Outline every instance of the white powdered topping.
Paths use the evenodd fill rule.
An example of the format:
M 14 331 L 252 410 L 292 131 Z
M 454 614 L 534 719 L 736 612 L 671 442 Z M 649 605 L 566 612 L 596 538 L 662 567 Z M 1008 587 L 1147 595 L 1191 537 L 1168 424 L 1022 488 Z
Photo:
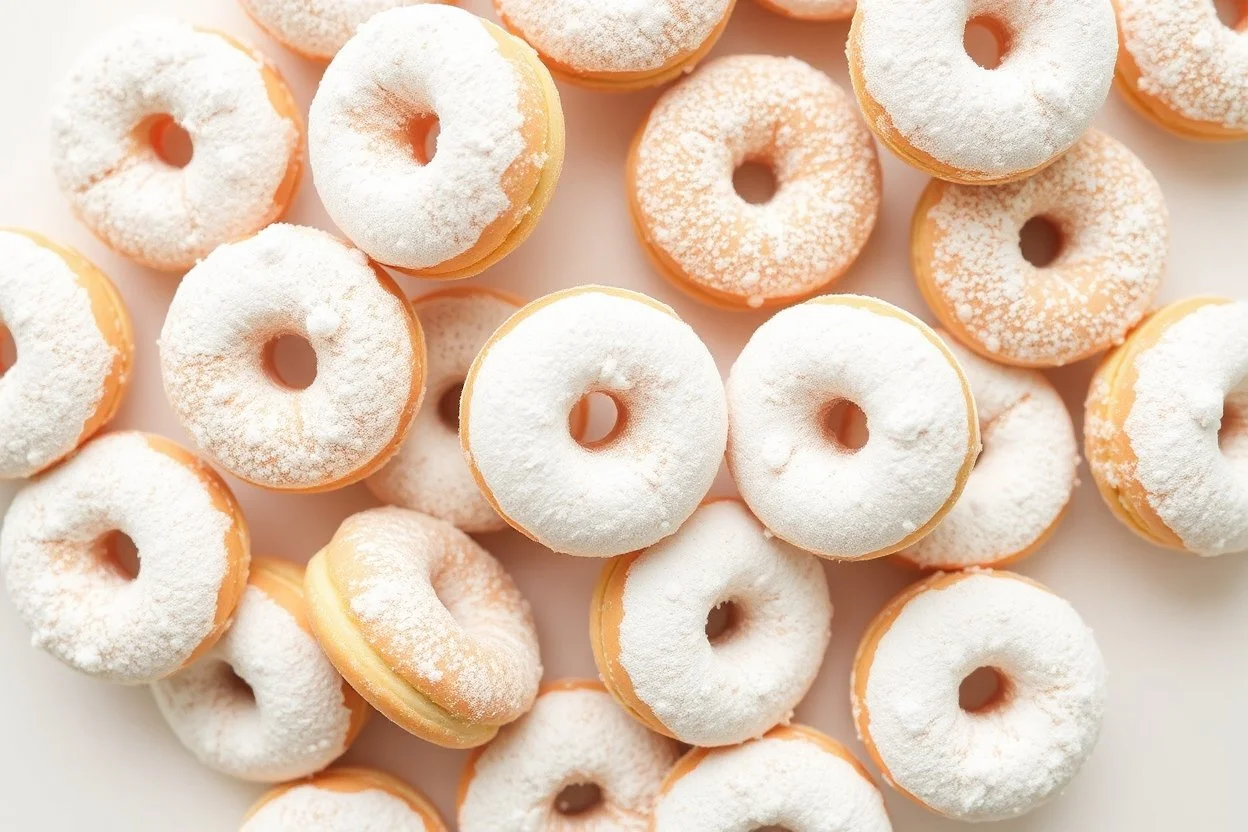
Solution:
M 152 448 L 142 433 L 107 434 L 85 445 L 75 457 L 27 486 L 14 498 L 0 531 L 0 564 L 6 589 L 20 616 L 32 630 L 32 643 L 79 671 L 108 680 L 129 683 L 153 681 L 177 670 L 214 629 L 220 587 L 229 570 L 227 540 L 234 520 L 214 505 L 212 493 L 192 468 Z M 142 566 L 137 577 L 129 582 L 104 561 L 102 537 L 118 529 L 134 540 Z
M 639 223 L 647 241 L 698 287 L 739 297 L 758 307 L 766 300 L 807 295 L 842 274 L 856 258 L 874 226 L 880 199 L 880 173 L 872 135 L 860 117 L 852 97 L 821 72 L 795 58 L 749 55 L 717 59 L 666 93 L 652 111 L 636 152 L 632 185 Z M 766 163 L 774 172 L 778 190 L 766 204 L 751 204 L 738 195 L 733 184 L 733 170 L 747 161 Z
M 0 377 L 0 480 L 29 476 L 74 450 L 82 436 L 86 422 L 95 415 L 106 392 L 106 382 L 112 372 L 117 352 L 107 341 L 96 322 L 90 296 L 68 264 L 55 253 L 22 234 L 0 230 L 0 326 L 8 330 L 16 347 L 17 359 Z
M 265 804 L 242 826 L 240 832 L 355 832 L 427 832 L 428 828 L 421 816 L 400 798 L 378 789 L 346 792 L 321 788 L 311 784 L 296 786 Z
M 702 506 L 675 535 L 648 549 L 629 567 L 621 601 L 623 615 L 619 627 L 619 665 L 628 675 L 636 695 L 671 733 L 685 743 L 703 747 L 740 743 L 787 721 L 817 675 L 831 632 L 832 607 L 823 568 L 818 559 L 769 535 L 744 506 L 735 501 L 719 501 Z M 710 641 L 705 630 L 708 614 L 716 607 L 731 601 L 736 619 L 718 641 Z
M 882 108 L 888 122 L 880 130 L 895 129 L 907 142 L 945 165 L 987 176 L 1003 176 L 1036 168 L 1068 149 L 1082 135 L 1105 100 L 1112 80 L 1118 47 L 1113 5 L 1106 0 L 858 0 L 851 59 L 857 59 L 868 95 Z M 963 46 L 966 22 L 979 16 L 997 20 L 1011 33 L 1009 47 L 999 67 L 989 70 L 976 65 Z
M 864 701 L 855 702 L 856 709 L 866 708 L 869 736 L 893 783 L 943 815 L 967 821 L 997 820 L 1022 815 L 1062 789 L 1075 776 L 1095 746 L 1103 719 L 1106 693 L 1106 669 L 1091 631 L 1068 603 L 1049 592 L 1008 573 L 973 573 L 940 590 L 926 590 L 906 603 L 879 642 L 870 666 Z M 1004 701 L 974 714 L 959 707 L 959 686 L 967 676 L 980 667 L 996 668 L 1008 681 Z
M 810 552 L 840 559 L 856 559 L 891 550 L 930 521 L 951 499 L 968 456 L 978 450 L 968 445 L 973 418 L 960 371 L 918 320 L 880 302 L 848 295 L 822 297 L 779 312 L 755 332 L 733 366 L 727 384 L 730 415 L 729 463 L 742 496 L 764 525 L 780 537 Z M 851 454 L 827 435 L 826 408 L 842 399 L 854 403 L 866 414 L 870 436 L 865 446 Z M 854 305 L 870 302 L 880 309 Z
M 473 775 L 463 794 L 458 813 L 459 832 L 543 832 L 553 829 L 609 830 L 613 832 L 648 832 L 655 795 L 679 754 L 676 742 L 651 732 L 627 715 L 604 690 L 593 688 L 554 689 L 539 696 L 531 712 L 512 725 L 504 727 L 473 763 Z M 566 786 L 595 784 L 601 791 L 601 803 L 582 814 L 567 816 L 558 811 L 556 798 Z
M 387 290 L 363 253 L 316 229 L 277 224 L 244 241 L 220 247 L 184 277 L 171 304 L 160 338 L 161 373 L 170 402 L 199 445 L 230 471 L 251 482 L 274 488 L 315 488 L 347 478 L 377 459 L 404 429 L 413 394 L 413 364 L 423 361 L 421 341 L 413 338 L 410 311 L 404 301 Z M 317 354 L 316 379 L 305 390 L 293 390 L 277 382 L 266 365 L 266 346 L 282 335 L 305 337 Z
M 856 8 L 856 0 L 761 0 L 762 4 L 776 9 L 791 16 L 801 19 L 826 20 L 839 20 L 851 18 Z
M 400 6 L 413 5 L 434 0 L 240 0 L 241 5 L 255 21 L 285 45 L 306 56 L 323 59 L 331 58 L 355 32 L 360 25 L 379 12 Z
M 1248 302 L 1203 306 L 1168 327 L 1157 343 L 1136 358 L 1135 400 L 1123 426 L 1137 460 L 1133 476 L 1147 492 L 1149 505 L 1189 550 L 1206 556 L 1248 550 Z
M 173 271 L 188 268 L 219 244 L 247 236 L 276 217 L 275 195 L 300 151 L 301 127 L 274 110 L 262 73 L 263 61 L 218 35 L 169 19 L 139 18 L 104 35 L 76 63 L 60 89 L 52 111 L 54 169 L 60 184 L 83 222 L 106 243 L 123 254 L 155 268 Z M 182 169 L 160 160 L 146 133 L 150 118 L 169 116 L 191 136 L 194 158 Z
M 1160 187 L 1143 163 L 1124 146 L 1101 132 L 1090 131 L 1068 154 L 1040 173 L 1023 181 L 994 186 L 937 185 L 942 195 L 919 222 L 933 225 L 936 232 L 933 249 L 916 254 L 931 259 L 924 265 L 937 298 L 963 331 L 986 352 L 1023 364 L 1063 365 L 1119 343 L 1148 310 L 1164 274 L 1169 250 L 1168 214 Z M 1020 229 L 1034 217 L 1045 217 L 1057 227 L 1063 240 L 1056 260 L 1042 268 L 1025 260 L 1020 247 Z
M 603 558 L 642 549 L 675 532 L 708 492 L 722 460 L 727 436 L 727 416 L 723 385 L 712 356 L 693 330 L 670 311 L 643 295 L 618 289 L 579 287 L 530 303 L 503 335 L 477 358 L 469 382 L 466 451 L 503 514 L 538 541 L 557 552 Z M 578 402 L 591 391 L 612 395 L 623 414 L 623 430 L 605 445 L 583 448 L 571 435 L 567 419 Z

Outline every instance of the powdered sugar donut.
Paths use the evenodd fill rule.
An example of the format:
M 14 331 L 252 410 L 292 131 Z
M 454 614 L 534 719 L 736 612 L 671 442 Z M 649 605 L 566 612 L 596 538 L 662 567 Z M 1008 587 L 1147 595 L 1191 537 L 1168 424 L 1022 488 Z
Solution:
M 104 35 L 78 60 L 60 89 L 52 111 L 54 171 L 61 186 L 81 220 L 110 248 L 145 265 L 165 271 L 184 271 L 220 244 L 244 238 L 283 215 L 293 197 L 301 173 L 303 124 L 294 100 L 276 69 L 261 54 L 223 34 L 169 19 L 139 18 Z M 175 124 L 189 134 L 194 154 L 183 167 L 173 164 L 163 149 L 164 134 Z
M 1085 449 L 1098 488 L 1115 515 L 1136 533 L 1153 543 L 1206 556 L 1248 550 L 1248 303 L 1205 297 L 1176 302 L 1157 312 L 1129 336 L 1126 342 L 1106 358 L 1094 377 L 1087 402 Z
M 255 22 L 286 47 L 313 60 L 329 60 L 337 53 L 362 23 L 381 11 L 400 6 L 431 2 L 455 2 L 455 0 L 238 0 L 243 9 Z
M 32 643 L 78 671 L 107 680 L 126 683 L 148 682 L 164 677 L 193 662 L 218 640 L 243 592 L 249 561 L 249 539 L 243 519 L 229 488 L 207 465 L 167 439 L 149 434 L 125 432 L 104 435 L 86 444 L 73 458 L 32 482 L 14 497 L 0 530 L 0 565 L 8 595 L 32 633 Z M 141 566 L 137 575 L 119 559 L 119 534 L 133 539 Z
M 779 305 L 809 296 L 842 275 L 855 260 L 874 227 L 881 195 L 880 169 L 874 143 L 851 98 L 827 76 L 798 59 L 759 55 L 736 55 L 715 60 L 661 96 L 634 141 L 628 164 L 630 207 L 638 235 L 659 272 L 699 300 L 732 307 Z M 766 204 L 750 204 L 734 190 L 732 170 L 747 162 L 767 165 L 776 176 L 776 191 Z
M 598 682 L 564 679 L 545 686 L 528 715 L 502 730 L 496 739 L 472 755 L 461 778 L 458 794 L 458 821 L 460 832 L 542 832 L 553 829 L 610 830 L 614 832 L 648 832 L 654 800 L 664 777 L 680 755 L 676 743 L 649 731 L 624 713 Z M 585 797 L 576 803 L 566 802 L 579 791 Z
M 1105 708 L 1106 672 L 1101 654 L 1090 630 L 1069 604 L 1033 581 L 1007 572 L 974 571 L 937 575 L 911 586 L 890 602 L 869 627 L 855 657 L 852 696 L 858 733 L 889 784 L 936 813 L 964 821 L 998 820 L 1023 815 L 1063 789 L 1073 779 L 1096 745 Z M 995 671 L 999 682 L 995 696 L 973 711 L 960 708 L 960 683 L 981 667 Z
M 1080 360 L 1120 342 L 1150 307 L 1164 273 L 1169 253 L 1168 213 L 1159 184 L 1144 165 L 1129 149 L 1102 133 L 1090 130 L 1072 150 L 1049 168 L 1024 181 L 993 187 L 961 186 L 933 180 L 919 200 L 912 227 L 912 261 L 918 285 L 936 316 L 963 343 L 990 359 L 1021 366 L 1058 366 Z M 1039 267 L 1025 259 L 1019 245 L 1023 226 L 1037 219 L 1050 225 L 1060 239 L 1053 261 Z
M 803 20 L 823 21 L 846 20 L 853 16 L 857 0 L 756 0 L 762 6 L 787 17 Z
M 971 184 L 998 183 L 1027 176 L 1050 164 L 1080 138 L 1105 100 L 1112 80 L 1117 49 L 1117 32 L 1111 0 L 908 0 L 900 11 L 894 0 L 858 0 L 847 48 L 853 87 L 871 128 L 902 160 L 938 178 Z M 997 36 L 1002 54 L 1000 65 L 991 71 L 976 64 L 965 50 L 964 35 L 969 22 L 981 23 Z
M 487 499 L 511 526 L 552 550 L 573 555 L 607 557 L 639 550 L 676 531 L 708 492 L 722 459 L 728 428 L 723 386 L 712 356 L 694 332 L 670 308 L 642 294 L 615 288 L 584 286 L 556 292 L 526 305 L 493 334 L 472 365 L 461 400 L 460 436 L 469 465 Z M 619 415 L 612 433 L 587 447 L 577 442 L 568 418 L 584 397 L 597 391 L 613 398 Z
M 591 608 L 591 642 L 599 672 L 611 692 L 633 716 L 656 731 L 696 746 L 730 745 L 755 737 L 788 720 L 816 677 L 830 637 L 832 608 L 825 576 L 819 560 L 770 536 L 738 500 L 717 500 L 701 506 L 676 534 L 644 551 L 615 559 L 602 571 Z M 715 633 L 707 622 L 719 610 L 723 626 Z
M 0 229 L 0 329 L 10 333 L 17 357 L 11 366 L 0 365 L 0 480 L 31 476 L 58 462 L 103 427 L 116 413 L 128 384 L 133 358 L 133 334 L 126 306 L 108 278 L 81 255 L 30 232 Z
M 424 4 L 381 12 L 365 23 L 329 64 L 312 103 L 309 118 L 309 150 L 316 188 L 332 220 L 359 247 L 379 262 L 408 274 L 446 279 L 471 276 L 498 262 L 530 235 L 552 196 L 564 157 L 564 124 L 558 94 L 548 72 L 529 46 L 488 22 L 458 8 L 437 4 Z M 440 126 L 434 153 L 425 149 L 433 125 Z
M 244 817 L 240 832 L 307 832 L 314 829 L 318 832 L 447 832 L 446 826 L 428 798 L 416 789 L 392 776 L 373 769 L 343 767 L 329 770 L 306 780 L 301 780 L 276 787 L 263 795 Z
M 730 419 L 728 463 L 744 501 L 770 532 L 800 548 L 833 559 L 858 560 L 882 556 L 903 549 L 929 533 L 959 499 L 980 448 L 977 414 L 969 385 L 953 354 L 933 331 L 908 313 L 875 298 L 829 294 L 779 312 L 755 332 L 732 367 L 727 384 Z M 845 444 L 831 420 L 847 402 L 864 412 L 870 433 L 865 445 L 855 451 Z
M 364 255 L 321 230 L 277 224 L 244 241 L 220 247 L 184 277 L 171 304 L 160 338 L 161 371 L 168 399 L 199 445 L 232 473 L 252 483 L 277 490 L 316 491 L 341 487 L 366 477 L 392 456 L 407 432 L 423 397 L 425 356 L 422 333 L 399 287 Z M 304 390 L 295 390 L 283 383 L 272 363 L 272 345 L 285 334 L 304 338 L 317 354 L 317 378 Z

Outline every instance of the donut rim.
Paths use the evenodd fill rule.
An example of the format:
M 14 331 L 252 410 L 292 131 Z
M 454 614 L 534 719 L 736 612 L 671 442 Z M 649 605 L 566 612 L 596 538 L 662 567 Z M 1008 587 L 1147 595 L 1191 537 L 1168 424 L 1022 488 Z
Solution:
M 334 766 L 310 777 L 281 784 L 264 793 L 244 814 L 241 822 L 244 826 L 265 806 L 294 789 L 305 786 L 341 793 L 354 793 L 371 790 L 381 791 L 404 802 L 426 825 L 428 832 L 450 832 L 432 803 L 421 791 L 387 772 L 371 768 L 351 766 Z

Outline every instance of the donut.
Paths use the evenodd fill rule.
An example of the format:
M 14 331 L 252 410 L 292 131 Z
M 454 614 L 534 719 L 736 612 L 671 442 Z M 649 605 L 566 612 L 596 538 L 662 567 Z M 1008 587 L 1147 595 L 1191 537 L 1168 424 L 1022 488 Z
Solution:
M 1071 416 L 1057 391 L 1044 375 L 1036 371 L 1000 366 L 981 358 L 942 332 L 942 337 L 966 374 L 975 400 L 983 448 L 961 496 L 940 524 L 928 535 L 895 555 L 899 559 L 920 569 L 955 570 L 976 566 L 998 568 L 1022 559 L 1047 542 L 1064 516 L 1077 481 L 1078 447 Z
M 473 752 L 461 778 L 457 798 L 459 832 L 543 832 L 556 829 L 609 830 L 613 832 L 649 832 L 653 803 L 664 777 L 680 755 L 677 743 L 651 732 L 625 715 L 598 681 L 562 680 L 544 686 L 530 713 L 503 729 L 490 744 Z
M 261 782 L 277 782 L 309 775 L 326 767 L 352 744 L 368 714 L 367 704 L 342 679 L 324 655 L 311 632 L 303 596 L 303 568 L 272 558 L 253 558 L 246 588 L 229 628 L 215 646 L 195 664 L 151 686 L 160 711 L 184 746 L 209 767 L 235 777 Z
M 133 363 L 134 337 L 126 306 L 109 278 L 74 250 L 60 246 L 33 232 L 0 228 L 0 330 L 8 331 L 17 356 L 8 367 L 0 359 L 0 479 L 28 478 L 59 462 L 113 419 L 127 388 Z
M 420 406 L 424 389 L 425 349 L 421 330 L 401 290 L 388 275 L 362 253 L 318 229 L 277 224 L 242 242 L 221 246 L 183 277 L 169 309 L 158 344 L 165 393 L 182 423 L 200 447 L 231 473 L 253 484 L 276 490 L 309 492 L 336 489 L 360 480 L 379 469 L 398 449 Z M 304 339 L 316 353 L 316 379 L 304 390 L 293 389 L 282 380 L 273 362 L 273 346 L 285 335 Z
M 640 550 L 675 532 L 708 492 L 720 466 L 727 435 L 727 415 L 722 382 L 712 356 L 693 330 L 668 307 L 640 293 L 607 287 L 581 286 L 553 293 L 524 306 L 492 335 L 472 364 L 461 397 L 460 438 L 469 466 L 485 497 L 508 524 L 552 551 L 581 556 L 608 557 Z M 613 399 L 619 416 L 611 433 L 588 446 L 577 443 L 569 418 L 583 398 L 596 391 Z
M 405 509 L 384 506 L 347 517 L 329 543 L 309 561 L 304 584 L 312 627 L 328 657 L 350 685 L 381 713 L 415 736 L 448 748 L 476 747 L 492 739 L 500 726 L 513 721 L 531 708 L 542 672 L 536 633 L 529 606 L 499 563 L 469 537 L 443 521 Z
M 497 263 L 529 237 L 552 196 L 564 159 L 564 122 L 558 94 L 547 70 L 526 43 L 461 9 L 435 3 L 385 10 L 364 23 L 330 63 L 313 100 L 309 117 L 309 154 L 316 188 L 330 217 L 354 244 L 383 264 L 410 275 L 443 279 L 470 277 Z M 435 151 L 425 149 L 435 125 L 438 129 Z
M 851 690 L 857 732 L 886 780 L 899 791 L 934 812 L 961 821 L 999 820 L 1025 814 L 1062 790 L 1073 779 L 1096 745 L 1105 708 L 1106 669 L 1091 631 L 1068 603 L 1034 581 L 1008 572 L 977 571 L 939 573 L 908 588 L 891 601 L 870 624 L 855 656 Z M 960 707 L 959 684 L 981 667 L 996 672 L 998 686 L 994 696 L 971 711 Z
M 958 501 L 980 449 L 978 422 L 970 385 L 953 354 L 935 332 L 906 312 L 876 298 L 828 294 L 777 313 L 753 334 L 731 369 L 727 384 L 729 416 L 728 464 L 743 500 L 771 533 L 801 549 L 836 560 L 864 560 L 903 550 L 929 533 Z M 857 451 L 845 444 L 833 419 L 847 403 L 860 408 L 868 423 L 869 438 Z
M 895 0 L 858 0 L 847 44 L 850 78 L 867 122 L 881 140 L 906 163 L 940 179 L 969 184 L 1001 183 L 1033 174 L 1064 154 L 1083 134 L 1106 99 L 1112 81 L 1117 50 L 1117 33 L 1111 0 L 909 0 L 900 12 Z M 991 70 L 978 65 L 966 52 L 964 37 L 968 24 L 983 24 L 996 38 L 1003 54 L 999 66 Z
M 328 61 L 339 51 L 360 25 L 377 13 L 395 7 L 430 2 L 454 2 L 458 0 L 239 0 L 242 9 L 254 22 L 285 47 L 304 57 L 318 61 Z
M 630 714 L 655 731 L 696 746 L 728 746 L 763 734 L 780 722 L 787 722 L 816 677 L 830 638 L 832 606 L 823 569 L 818 559 L 771 536 L 739 501 L 727 499 L 704 503 L 674 535 L 641 552 L 614 559 L 603 570 L 591 603 L 590 634 L 596 665 L 609 690 Z M 712 635 L 707 622 L 718 609 L 725 629 Z
M 784 16 L 799 20 L 820 21 L 837 21 L 850 19 L 854 13 L 856 0 L 755 0 L 763 7 Z
M 1207 556 L 1248 550 L 1248 302 L 1199 297 L 1172 303 L 1154 314 L 1100 365 L 1091 383 L 1085 421 L 1085 451 L 1099 491 L 1117 518 L 1143 538 L 1155 544 Z
M 674 767 L 663 784 L 655 808 L 653 832 L 722 832 L 726 830 L 790 829 L 805 832 L 892 832 L 881 794 L 860 762 L 841 744 L 814 729 L 799 725 L 777 727 L 763 737 L 731 748 L 690 750 Z
M 560 79 L 589 88 L 607 91 L 627 91 L 664 84 L 690 71 L 708 53 L 725 29 L 736 0 L 631 0 L 627 3 L 604 3 L 599 0 L 493 0 L 500 22 L 511 32 L 531 44 L 546 65 Z
M 851 97 L 823 73 L 798 59 L 763 55 L 738 55 L 716 59 L 665 93 L 655 105 L 633 142 L 628 162 L 630 208 L 639 240 L 658 272 L 696 299 L 718 306 L 748 308 L 783 305 L 813 295 L 841 276 L 855 260 L 873 230 L 881 198 L 881 174 L 874 142 Z M 765 204 L 750 204 L 733 189 L 733 170 L 746 163 L 769 166 L 776 179 L 776 192 Z
M 54 173 L 77 216 L 101 241 L 121 255 L 160 271 L 184 272 L 220 244 L 242 239 L 283 216 L 293 198 L 301 175 L 304 127 L 297 105 L 276 68 L 262 54 L 224 34 L 171 19 L 140 17 L 105 34 L 78 59 L 59 89 L 52 111 Z M 182 167 L 163 150 L 165 138 L 174 126 L 186 131 L 192 144 L 192 157 Z
M 1062 159 L 1040 173 L 1023 181 L 992 187 L 953 185 L 935 179 L 921 195 L 912 224 L 911 259 L 919 288 L 941 324 L 966 345 L 991 360 L 1026 367 L 1060 366 L 1094 355 L 1120 342 L 1148 311 L 1164 274 L 1169 252 L 1168 214 L 1159 184 L 1144 165 L 1129 149 L 1101 132 L 1090 131 Z M 1019 236 L 1030 220 L 1045 223 L 1059 236 L 1056 257 L 1045 266 L 1034 265 L 1023 256 Z
M 1142 115 L 1168 131 L 1185 138 L 1210 141 L 1240 140 L 1248 136 L 1248 44 L 1248 7 L 1238 5 L 1238 21 L 1231 27 L 1219 18 L 1217 6 L 1208 0 L 1113 0 L 1121 39 L 1115 81 L 1124 98 Z
M 0 570 L 8 595 L 31 633 L 32 643 L 81 673 L 119 683 L 144 683 L 163 678 L 192 663 L 217 643 L 244 591 L 249 563 L 249 536 L 239 507 L 227 486 L 214 471 L 188 451 L 162 437 L 135 431 L 103 434 L 84 445 L 71 459 L 36 479 L 14 497 L 0 529 Z M 131 538 L 138 552 L 139 568 L 133 571 L 122 559 L 122 535 Z
M 386 773 L 372 769 L 339 766 L 310 778 L 278 786 L 265 793 L 244 817 L 240 832 L 418 832 L 449 832 L 430 800 L 415 788 Z

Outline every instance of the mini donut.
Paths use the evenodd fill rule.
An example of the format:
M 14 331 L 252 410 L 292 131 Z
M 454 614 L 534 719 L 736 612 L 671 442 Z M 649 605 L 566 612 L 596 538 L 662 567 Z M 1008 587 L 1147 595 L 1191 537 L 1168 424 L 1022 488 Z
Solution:
M 277 782 L 309 775 L 325 767 L 347 750 L 361 729 L 368 712 L 367 704 L 346 684 L 326 658 L 311 632 L 303 596 L 303 568 L 271 558 L 253 558 L 247 587 L 227 631 L 216 645 L 193 665 L 151 686 L 160 711 L 179 739 L 201 762 L 228 775 L 258 782 Z
M 582 286 L 556 292 L 527 304 L 492 335 L 472 364 L 461 397 L 460 438 L 468 463 L 484 495 L 508 524 L 555 552 L 606 558 L 642 549 L 675 532 L 709 491 L 721 463 L 727 435 L 727 415 L 723 385 L 712 356 L 693 330 L 668 307 L 640 293 L 608 287 Z M 619 415 L 611 433 L 587 447 L 577 442 L 569 417 L 585 397 L 595 392 L 610 396 Z
M 60 246 L 33 232 L 0 228 L 0 328 L 8 331 L 18 356 L 9 367 L 0 362 L 0 480 L 33 476 L 60 461 L 112 420 L 127 388 L 133 363 L 134 337 L 126 306 L 109 278 L 77 252 Z
M 639 239 L 659 272 L 696 299 L 719 306 L 750 308 L 782 305 L 810 296 L 841 276 L 856 259 L 874 227 L 881 197 L 881 175 L 874 142 L 851 97 L 826 75 L 798 59 L 763 55 L 737 55 L 714 60 L 660 97 L 633 142 L 628 163 L 630 208 Z M 764 204 L 750 204 L 734 190 L 733 171 L 746 162 L 768 165 L 776 177 L 776 193 Z
M 605 3 L 600 0 L 494 0 L 494 7 L 503 26 L 536 48 L 542 60 L 559 79 L 586 87 L 606 91 L 628 91 L 664 84 L 690 71 L 709 52 L 726 27 L 736 0 L 631 0 L 627 3 Z
M 564 122 L 558 94 L 550 75 L 531 48 L 498 27 L 459 8 L 435 3 L 385 10 L 364 23 L 330 63 L 312 102 L 309 119 L 309 152 L 316 188 L 330 217 L 355 244 L 379 262 L 410 275 L 443 279 L 470 277 L 497 263 L 530 236 L 552 195 L 564 160 Z M 436 151 L 425 150 L 433 126 L 438 126 Z
M 1119 91 L 1137 111 L 1163 128 L 1183 138 L 1213 141 L 1239 140 L 1248 137 L 1248 28 L 1248 7 L 1239 4 L 1239 19 L 1230 27 L 1219 18 L 1217 6 L 1209 0 L 1114 0 L 1121 43 L 1117 63 L 1116 80 Z
M 676 534 L 643 551 L 614 559 L 602 571 L 591 606 L 590 634 L 595 660 L 604 683 L 630 714 L 657 732 L 696 746 L 727 746 L 760 736 L 779 723 L 788 721 L 818 674 L 831 634 L 832 606 L 823 569 L 816 557 L 797 550 L 770 535 L 738 500 L 717 500 L 701 506 Z M 708 617 L 720 607 L 725 611 L 725 631 L 708 638 Z
M 398 832 L 449 832 L 437 811 L 426 795 L 404 782 L 379 770 L 339 766 L 307 779 L 278 786 L 265 793 L 244 816 L 240 832 Z
M 978 422 L 970 386 L 955 357 L 936 333 L 905 311 L 872 297 L 830 294 L 781 311 L 755 331 L 731 369 L 727 384 L 729 423 L 728 463 L 744 502 L 771 532 L 801 549 L 836 560 L 865 560 L 902 550 L 929 534 L 958 501 L 980 449 Z M 866 417 L 870 435 L 857 451 L 844 444 L 831 420 L 845 402 L 859 407 Z
M 1200 296 L 1174 303 L 1155 313 L 1106 358 L 1094 376 L 1087 402 L 1084 448 L 1099 491 L 1115 515 L 1133 531 L 1155 544 L 1207 556 L 1248 550 L 1248 303 Z
M 1112 81 L 1117 50 L 1117 32 L 1111 0 L 910 0 L 900 12 L 895 0 L 858 0 L 847 48 L 851 81 L 869 126 L 903 161 L 937 178 L 969 184 L 1001 183 L 1031 175 L 1060 157 L 1081 137 L 1106 99 Z M 981 68 L 966 52 L 964 34 L 969 23 L 980 23 L 996 36 L 1003 55 L 996 69 Z
M 365 511 L 346 518 L 329 544 L 309 561 L 304 584 L 313 628 L 330 660 L 348 682 L 381 713 L 412 734 L 447 748 L 473 748 L 492 739 L 500 726 L 515 720 L 533 705 L 542 671 L 536 633 L 529 606 L 499 563 L 469 537 L 443 521 L 405 509 L 386 507 Z
M 892 832 L 882 795 L 861 763 L 841 744 L 814 729 L 799 725 L 776 727 L 765 736 L 734 747 L 710 750 L 701 748 L 691 750 L 674 767 L 663 784 L 656 806 L 653 832 L 723 832 L 727 830 L 791 829 L 797 832 Z
M 397 451 L 421 404 L 424 388 L 425 349 L 421 330 L 401 290 L 388 275 L 362 253 L 321 230 L 278 223 L 244 241 L 221 246 L 183 278 L 170 306 L 159 341 L 162 378 L 170 403 L 199 446 L 233 474 L 256 485 L 277 490 L 310 492 L 334 489 L 359 481 L 379 468 Z M 305 338 L 317 355 L 316 378 L 305 390 L 292 389 L 282 381 L 273 363 L 272 347 L 282 336 Z
M 301 175 L 304 127 L 297 105 L 276 68 L 262 54 L 224 34 L 171 19 L 140 17 L 107 33 L 79 58 L 61 87 L 52 110 L 54 172 L 75 213 L 98 238 L 120 254 L 157 270 L 179 272 L 189 268 L 220 244 L 243 239 L 284 215 L 293 197 Z M 193 145 L 193 157 L 182 168 L 166 160 L 160 149 L 166 132 L 176 125 L 186 131 Z
M 966 345 L 991 360 L 1026 367 L 1060 366 L 1086 358 L 1119 343 L 1148 311 L 1165 271 L 1169 252 L 1168 213 L 1159 184 L 1141 161 L 1122 144 L 1093 129 L 1055 164 L 1027 180 L 994 187 L 953 185 L 933 179 L 919 200 L 912 227 L 911 258 L 919 288 L 941 324 Z M 1056 259 L 1044 266 L 1036 266 L 1023 257 L 1019 236 L 1030 219 L 1044 219 L 1060 236 Z
M 242 9 L 254 22 L 285 47 L 311 60 L 329 61 L 364 22 L 379 12 L 395 7 L 430 2 L 457 2 L 457 0 L 239 0 Z
M 940 332 L 968 379 L 976 404 L 983 449 L 958 501 L 933 532 L 900 552 L 895 557 L 922 569 L 955 570 L 970 567 L 1000 567 L 1027 557 L 1048 540 L 1064 516 L 1076 483 L 1079 458 L 1077 441 L 1070 414 L 1056 389 L 1041 372 L 993 365 Z
M 473 752 L 461 778 L 457 798 L 459 832 L 545 832 L 549 830 L 609 830 L 613 832 L 649 832 L 653 803 L 663 779 L 679 756 L 679 746 L 672 740 L 656 735 L 625 715 L 598 681 L 562 680 L 544 686 L 531 711 L 517 722 L 504 728 L 490 744 Z M 583 806 L 565 806 L 564 791 L 577 787 L 596 789 L 597 800 Z
M 0 570 L 7 593 L 32 634 L 32 643 L 81 673 L 119 683 L 144 683 L 166 677 L 195 661 L 218 641 L 244 591 L 249 563 L 249 537 L 240 509 L 228 487 L 211 468 L 183 448 L 160 436 L 135 432 L 108 433 L 87 443 L 69 460 L 35 480 L 14 497 L 0 530 Z M 135 575 L 119 556 L 120 534 L 134 542 L 140 566 Z
M 1097 743 L 1105 708 L 1106 670 L 1092 632 L 1070 605 L 1039 584 L 1011 572 L 973 571 L 935 575 L 904 590 L 881 611 L 869 626 L 855 658 L 851 692 L 858 733 L 885 779 L 903 794 L 936 813 L 961 821 L 999 820 L 1025 814 L 1062 790 L 1076 775 Z M 995 696 L 973 711 L 960 707 L 959 684 L 981 667 L 995 671 L 999 682 Z
M 763 7 L 784 16 L 799 20 L 818 21 L 831 21 L 848 20 L 853 16 L 857 0 L 755 0 Z

